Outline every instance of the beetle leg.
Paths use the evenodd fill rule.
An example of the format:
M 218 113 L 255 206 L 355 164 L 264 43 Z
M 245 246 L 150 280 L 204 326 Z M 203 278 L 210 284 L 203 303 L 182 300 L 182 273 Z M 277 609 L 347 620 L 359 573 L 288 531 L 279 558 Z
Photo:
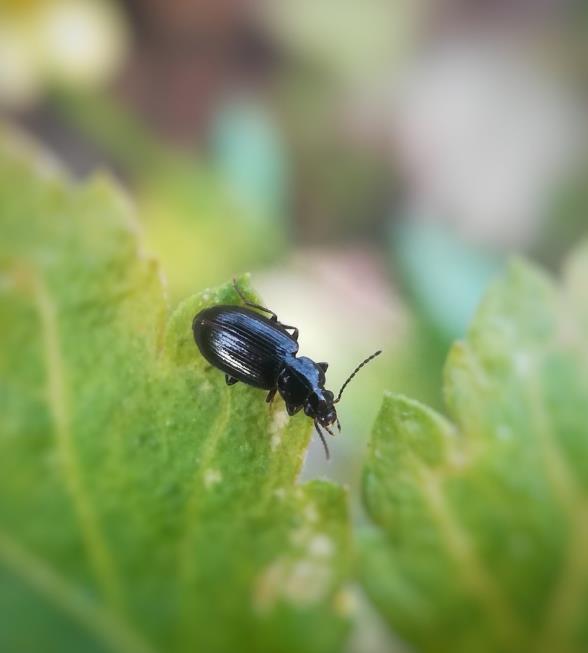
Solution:
M 225 376 L 226 384 L 230 386 L 236 384 L 238 381 L 238 379 L 234 378 L 227 374 L 225 374 Z
M 299 333 L 299 329 L 295 327 L 287 325 L 282 324 L 278 322 L 285 330 L 289 330 L 290 329 L 292 330 L 292 334 L 290 334 L 293 340 L 297 342 L 298 341 Z
M 326 459 L 328 460 L 330 459 L 330 455 L 327 443 L 322 432 L 319 427 L 318 422 L 315 420 L 314 422 L 315 428 L 320 438 L 324 448 L 326 456 Z
M 286 404 L 286 408 L 289 416 L 292 416 L 299 412 L 302 408 L 302 405 L 298 406 L 294 406 L 290 404 Z
M 266 401 L 267 403 L 271 403 L 273 400 L 277 391 L 277 387 L 276 387 L 272 389 L 271 389 L 266 397 Z
M 250 302 L 245 296 L 242 291 L 239 287 L 235 278 L 233 278 L 233 285 L 235 290 L 245 305 L 249 307 L 258 309 L 267 313 L 271 316 L 272 321 L 278 322 L 278 318 L 276 313 L 265 307 L 255 303 Z
M 276 313 L 269 309 L 261 305 L 251 302 L 247 299 L 238 285 L 236 279 L 233 279 L 233 285 L 235 290 L 243 302 L 246 306 L 260 310 L 270 315 L 270 321 L 274 322 L 286 330 L 292 330 L 292 334 L 290 334 L 293 340 L 298 342 L 299 332 L 298 328 L 289 325 L 285 325 L 280 322 Z
M 337 418 L 336 422 L 337 424 L 338 431 L 341 432 L 341 427 L 339 419 Z

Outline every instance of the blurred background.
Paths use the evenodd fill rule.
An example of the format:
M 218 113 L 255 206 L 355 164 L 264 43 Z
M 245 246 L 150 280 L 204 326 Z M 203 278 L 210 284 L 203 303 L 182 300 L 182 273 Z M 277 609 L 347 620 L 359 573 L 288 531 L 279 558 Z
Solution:
M 326 466 L 319 442 L 312 444 L 304 476 L 324 475 L 356 484 L 369 429 L 385 389 L 402 392 L 441 408 L 442 365 L 451 341 L 462 336 L 484 289 L 511 256 L 522 254 L 555 271 L 565 253 L 587 230 L 588 205 L 586 120 L 588 72 L 588 8 L 581 0 L 134 0 L 2 0 L 0 7 L 0 114 L 3 120 L 41 141 L 77 179 L 99 169 L 109 172 L 128 190 L 144 228 L 147 249 L 159 258 L 168 284 L 170 308 L 185 296 L 250 270 L 254 286 L 285 323 L 299 326 L 302 352 L 318 360 L 330 361 L 329 384 L 335 391 L 360 359 L 382 347 L 386 355 L 368 366 L 347 391 L 341 410 L 344 433 L 332 447 L 334 462 Z

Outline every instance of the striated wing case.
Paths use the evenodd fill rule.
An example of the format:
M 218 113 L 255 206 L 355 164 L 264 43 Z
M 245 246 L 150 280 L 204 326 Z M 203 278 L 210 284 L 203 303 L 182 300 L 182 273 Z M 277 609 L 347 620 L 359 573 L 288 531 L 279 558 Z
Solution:
M 198 313 L 193 322 L 194 338 L 203 356 L 214 366 L 240 381 L 256 387 L 269 390 L 275 386 L 277 376 L 283 365 L 284 358 L 297 354 L 298 344 L 284 329 L 258 313 L 245 307 L 227 306 L 213 306 Z

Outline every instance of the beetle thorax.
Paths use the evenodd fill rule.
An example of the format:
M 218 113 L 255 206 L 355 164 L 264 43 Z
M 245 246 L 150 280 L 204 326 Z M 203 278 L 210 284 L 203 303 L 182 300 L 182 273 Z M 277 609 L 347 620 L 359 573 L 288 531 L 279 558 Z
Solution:
M 278 378 L 278 389 L 286 404 L 292 409 L 303 409 L 306 414 L 321 421 L 329 419 L 328 424 L 333 423 L 337 418 L 332 416 L 334 410 L 332 393 L 324 388 L 325 375 L 322 369 L 313 361 L 306 357 L 291 357 L 286 363 Z

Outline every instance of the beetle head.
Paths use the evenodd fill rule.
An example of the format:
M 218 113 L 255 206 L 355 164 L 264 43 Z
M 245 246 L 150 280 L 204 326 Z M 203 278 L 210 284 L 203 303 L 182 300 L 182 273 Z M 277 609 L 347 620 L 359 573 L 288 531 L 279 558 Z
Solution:
M 334 394 L 328 390 L 323 390 L 320 392 L 312 392 L 308 397 L 304 406 L 304 411 L 306 415 L 312 418 L 322 426 L 326 428 L 337 421 L 337 413 L 334 404 Z

